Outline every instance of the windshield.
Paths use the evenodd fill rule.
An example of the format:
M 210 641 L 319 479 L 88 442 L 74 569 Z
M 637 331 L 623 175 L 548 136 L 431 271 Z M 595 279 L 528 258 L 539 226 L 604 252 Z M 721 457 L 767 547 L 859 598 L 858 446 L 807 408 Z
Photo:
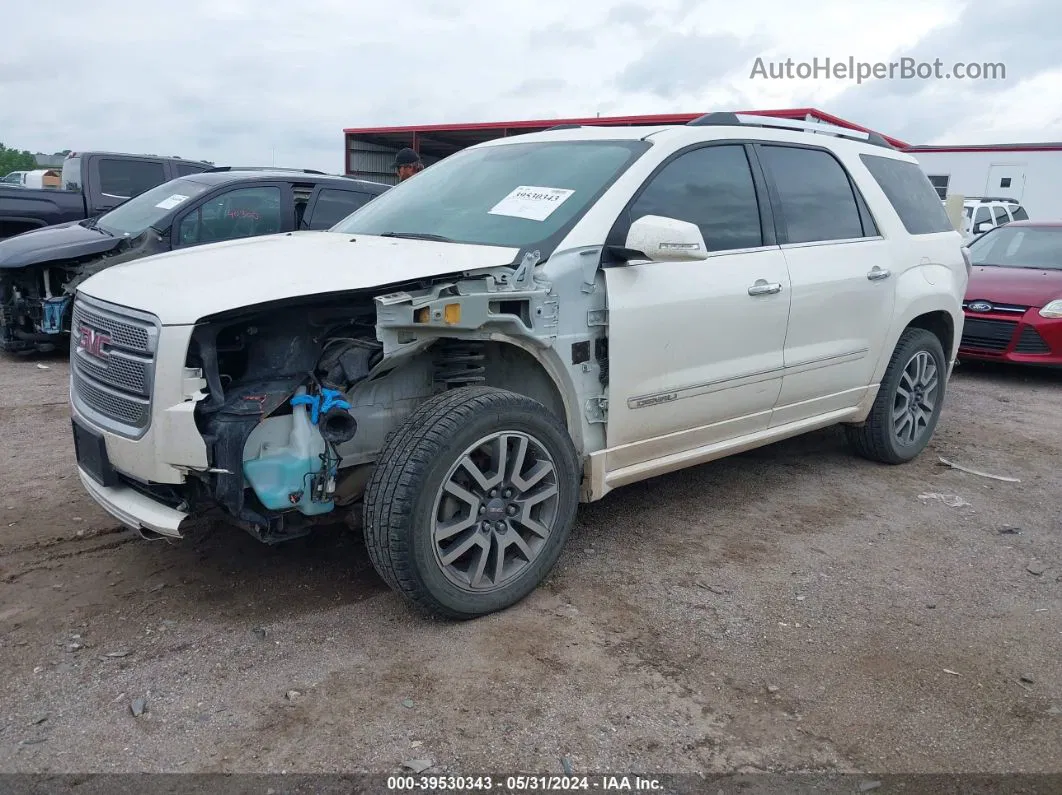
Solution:
M 508 144 L 461 151 L 437 163 L 381 195 L 334 226 L 331 231 L 356 234 L 421 237 L 456 242 L 520 248 L 536 246 L 546 258 L 549 250 L 621 173 L 650 146 L 646 142 L 613 140 Z
M 178 178 L 151 189 L 127 201 L 96 219 L 94 225 L 113 235 L 135 237 L 154 225 L 176 208 L 208 190 L 211 186 L 193 181 L 187 178 Z
M 1025 227 L 1003 226 L 973 242 L 969 247 L 972 263 L 976 265 L 1022 268 L 1062 270 L 1062 227 Z

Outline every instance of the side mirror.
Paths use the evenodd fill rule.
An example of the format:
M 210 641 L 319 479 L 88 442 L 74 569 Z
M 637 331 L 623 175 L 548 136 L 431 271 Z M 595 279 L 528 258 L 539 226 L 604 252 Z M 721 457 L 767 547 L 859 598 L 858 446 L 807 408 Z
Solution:
M 615 252 L 625 260 L 645 259 L 654 262 L 678 262 L 704 260 L 708 255 L 707 248 L 699 227 L 695 224 L 666 217 L 648 215 L 640 218 L 630 226 L 623 249 Z
M 994 226 L 992 222 L 982 222 L 977 225 L 976 230 L 977 234 L 982 234 L 992 230 Z

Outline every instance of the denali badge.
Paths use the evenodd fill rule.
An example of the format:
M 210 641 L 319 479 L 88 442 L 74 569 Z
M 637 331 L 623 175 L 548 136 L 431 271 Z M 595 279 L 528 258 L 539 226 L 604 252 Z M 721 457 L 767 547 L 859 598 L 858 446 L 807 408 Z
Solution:
M 990 303 L 983 301 L 977 301 L 968 305 L 968 307 L 971 311 L 980 313 L 992 311 L 992 306 Z
M 106 358 L 109 353 L 103 350 L 104 345 L 110 344 L 111 340 L 111 336 L 105 332 L 96 330 L 85 326 L 80 326 L 80 334 L 79 347 L 91 356 L 98 358 Z

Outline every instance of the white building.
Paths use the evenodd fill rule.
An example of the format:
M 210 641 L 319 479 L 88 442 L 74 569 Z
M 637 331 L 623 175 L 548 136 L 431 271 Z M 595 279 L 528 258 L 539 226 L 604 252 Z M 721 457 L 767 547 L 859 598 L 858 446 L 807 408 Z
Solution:
M 916 158 L 942 198 L 959 193 L 967 198 L 1004 198 L 1018 201 L 1032 220 L 1062 220 L 1062 143 L 1021 143 L 977 146 L 912 146 L 905 149 Z

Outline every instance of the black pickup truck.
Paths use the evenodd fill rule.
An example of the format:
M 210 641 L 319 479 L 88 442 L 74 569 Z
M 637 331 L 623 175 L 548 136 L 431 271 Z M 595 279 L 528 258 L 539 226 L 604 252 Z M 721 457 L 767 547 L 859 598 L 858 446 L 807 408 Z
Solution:
M 130 198 L 174 178 L 201 172 L 212 167 L 210 163 L 170 157 L 101 152 L 72 153 L 65 159 L 62 169 L 62 189 L 35 189 L 16 186 L 0 186 L 0 240 L 37 228 L 92 218 L 110 210 Z

